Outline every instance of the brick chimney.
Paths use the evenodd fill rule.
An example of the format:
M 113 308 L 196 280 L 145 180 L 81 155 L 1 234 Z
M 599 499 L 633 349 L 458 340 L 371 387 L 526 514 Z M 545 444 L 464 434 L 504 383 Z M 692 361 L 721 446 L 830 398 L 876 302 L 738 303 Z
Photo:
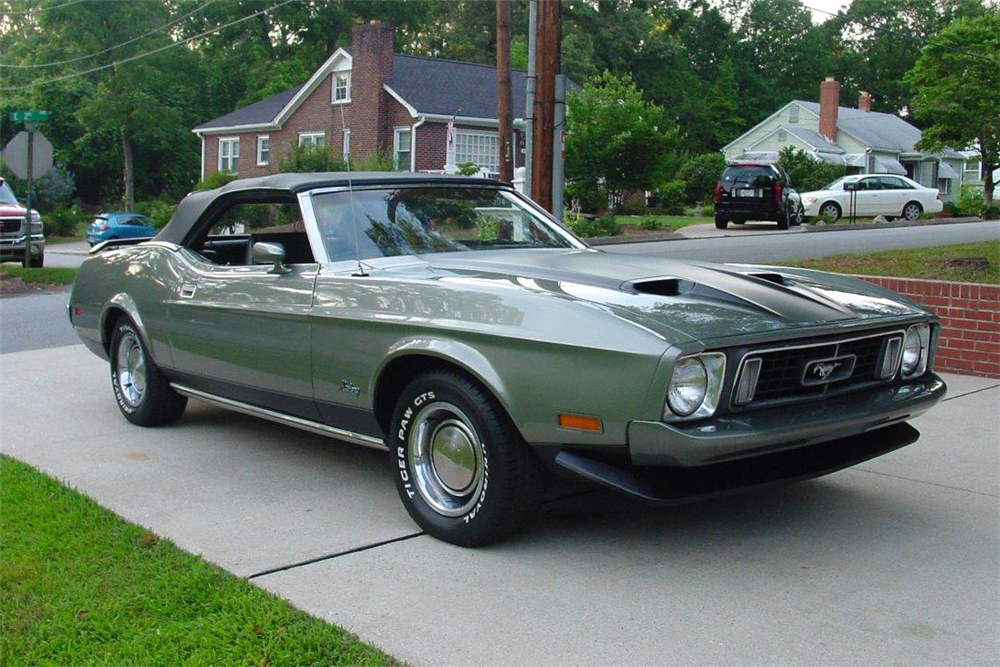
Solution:
M 832 142 L 836 142 L 837 136 L 837 125 L 841 84 L 832 77 L 828 77 L 820 84 L 820 110 L 819 133 Z
M 393 75 L 393 25 L 374 20 L 355 27 L 352 34 L 351 125 L 352 156 L 359 160 L 377 150 L 391 145 L 391 130 L 388 114 L 388 100 L 382 86 Z
M 858 109 L 865 112 L 870 112 L 871 108 L 871 101 L 870 94 L 866 91 L 861 91 L 858 101 Z

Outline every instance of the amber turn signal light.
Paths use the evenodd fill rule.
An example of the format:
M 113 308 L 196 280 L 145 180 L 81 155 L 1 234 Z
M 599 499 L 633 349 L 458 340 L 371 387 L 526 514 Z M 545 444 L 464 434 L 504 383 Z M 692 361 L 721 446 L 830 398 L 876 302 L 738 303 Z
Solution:
M 558 414 L 558 420 L 559 426 L 563 428 L 568 428 L 587 431 L 600 432 L 602 428 L 600 419 L 593 417 L 589 417 L 576 415 Z

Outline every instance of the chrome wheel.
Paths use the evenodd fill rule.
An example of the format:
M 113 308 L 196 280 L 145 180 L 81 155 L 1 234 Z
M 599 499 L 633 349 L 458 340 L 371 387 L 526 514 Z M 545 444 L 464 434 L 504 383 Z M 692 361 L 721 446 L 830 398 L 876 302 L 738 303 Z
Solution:
M 922 210 L 918 203 L 909 203 L 904 207 L 903 216 L 907 221 L 915 221 L 921 216 Z
M 123 334 L 117 349 L 117 367 L 116 382 L 123 398 L 130 406 L 137 407 L 141 405 L 146 389 L 146 363 L 141 344 L 136 334 L 130 332 Z
M 417 490 L 424 501 L 441 515 L 452 517 L 462 515 L 475 505 L 483 490 L 486 465 L 482 443 L 471 421 L 461 410 L 451 403 L 435 402 L 424 407 L 415 415 L 409 437 L 408 457 Z

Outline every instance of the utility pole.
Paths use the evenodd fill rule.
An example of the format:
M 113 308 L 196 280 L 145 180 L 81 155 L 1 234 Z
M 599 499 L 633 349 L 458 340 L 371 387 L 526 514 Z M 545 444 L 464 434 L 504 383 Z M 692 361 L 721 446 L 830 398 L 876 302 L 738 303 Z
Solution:
M 534 104 L 536 77 L 536 33 L 537 11 L 537 0 L 530 0 L 529 7 L 528 42 L 528 67 L 526 79 L 525 139 L 525 186 L 526 192 L 530 197 L 533 193 L 532 178 L 533 145 L 534 125 Z
M 532 198 L 541 206 L 551 212 L 553 208 L 553 182 L 552 175 L 554 151 L 555 109 L 555 78 L 560 69 L 560 52 L 561 30 L 560 18 L 561 0 L 543 0 L 538 7 L 536 60 L 537 76 L 535 96 L 532 168 Z
M 510 70 L 510 52 L 511 38 L 510 34 L 511 14 L 510 0 L 496 0 L 496 44 L 499 135 L 498 143 L 499 161 L 499 177 L 500 181 L 509 183 L 513 181 L 512 116 L 512 104 Z

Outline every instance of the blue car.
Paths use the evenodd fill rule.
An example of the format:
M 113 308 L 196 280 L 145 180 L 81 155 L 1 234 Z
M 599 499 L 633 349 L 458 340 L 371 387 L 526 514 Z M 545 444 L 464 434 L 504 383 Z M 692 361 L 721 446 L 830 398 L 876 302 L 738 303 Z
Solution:
M 148 225 L 149 218 L 142 214 L 126 212 L 115 212 L 99 214 L 87 229 L 86 240 L 92 246 L 107 240 L 147 237 L 153 237 L 157 231 L 154 227 Z

